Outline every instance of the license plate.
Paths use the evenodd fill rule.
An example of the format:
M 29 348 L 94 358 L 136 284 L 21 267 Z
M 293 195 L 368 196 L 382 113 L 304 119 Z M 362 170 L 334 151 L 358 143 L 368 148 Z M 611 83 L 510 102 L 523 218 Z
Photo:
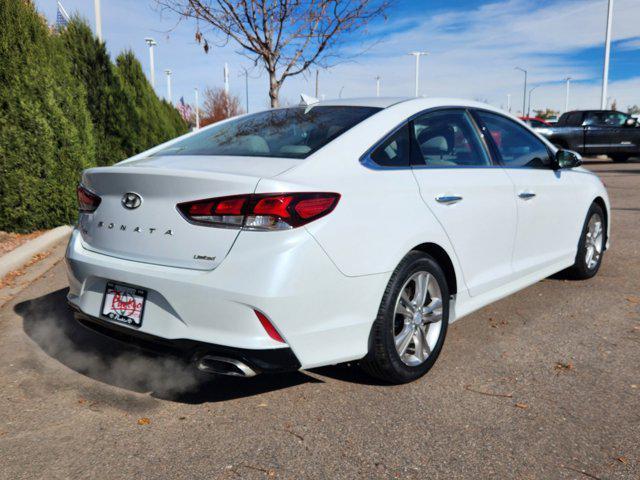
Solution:
M 103 299 L 102 312 L 103 316 L 113 321 L 126 324 L 138 328 L 142 325 L 143 315 L 147 292 L 140 288 L 121 285 L 108 281 Z

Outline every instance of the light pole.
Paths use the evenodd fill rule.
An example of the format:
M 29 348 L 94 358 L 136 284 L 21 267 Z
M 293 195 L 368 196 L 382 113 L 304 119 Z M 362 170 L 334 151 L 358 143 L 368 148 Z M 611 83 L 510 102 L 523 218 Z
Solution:
M 381 78 L 380 76 L 376 76 L 375 78 L 376 82 L 376 97 L 379 97 L 380 95 L 380 82 Z
M 523 100 L 523 104 L 522 113 L 523 117 L 525 115 L 526 107 L 527 84 L 527 78 L 528 74 L 527 70 L 524 69 L 520 67 L 515 67 L 515 69 L 520 71 L 524 73 L 524 81 Z
M 421 56 L 425 56 L 428 55 L 428 52 L 414 51 L 409 53 L 409 55 L 413 55 L 415 58 L 415 97 L 419 97 L 419 60 Z
M 570 110 L 569 109 L 570 87 L 570 81 L 573 79 L 570 76 L 565 79 L 566 85 L 566 90 L 565 109 L 565 113 Z
M 248 74 L 248 70 L 244 69 L 245 79 L 245 88 L 246 106 L 246 110 L 248 114 L 249 112 L 249 93 Z
M 606 28 L 605 47 L 602 88 L 601 99 L 601 109 L 605 110 L 607 106 L 608 80 L 609 72 L 610 51 L 613 8 L 614 0 L 608 0 L 607 24 Z
M 224 87 L 224 91 L 227 96 L 229 95 L 229 70 L 227 62 L 226 64 L 225 62 L 223 71 Z
M 171 79 L 172 71 L 169 69 L 165 69 L 164 72 L 166 74 L 167 86 L 167 98 L 169 103 L 172 103 L 171 81 Z
M 531 109 L 531 98 L 533 91 L 537 89 L 540 86 L 535 86 L 529 90 L 529 102 L 527 114 L 527 117 L 530 117 Z
M 100 0 L 94 0 L 95 21 L 96 35 L 99 41 L 102 41 L 102 32 L 101 15 Z
M 153 38 L 147 37 L 145 41 L 149 47 L 150 63 L 150 81 L 153 88 L 155 88 L 155 78 L 154 55 L 154 46 L 158 44 Z
M 199 95 L 198 89 L 196 86 L 195 91 L 195 111 L 196 129 L 197 131 L 200 127 L 199 106 Z
M 316 70 L 315 81 L 315 98 L 318 98 L 319 96 L 319 70 Z

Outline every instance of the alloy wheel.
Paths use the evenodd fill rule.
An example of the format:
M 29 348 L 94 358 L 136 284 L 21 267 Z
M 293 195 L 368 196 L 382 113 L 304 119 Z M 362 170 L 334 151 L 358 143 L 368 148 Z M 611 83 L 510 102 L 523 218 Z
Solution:
M 425 271 L 420 271 L 413 274 L 404 284 L 397 299 L 394 314 L 394 339 L 397 352 L 404 364 L 411 366 L 417 366 L 423 363 L 429 356 L 437 343 L 442 327 L 443 308 L 441 291 L 435 276 Z
M 598 264 L 600 260 L 603 248 L 604 239 L 603 224 L 601 216 L 597 213 L 594 213 L 590 218 L 585 236 L 585 248 L 586 246 L 585 261 L 586 265 L 589 270 L 593 270 Z

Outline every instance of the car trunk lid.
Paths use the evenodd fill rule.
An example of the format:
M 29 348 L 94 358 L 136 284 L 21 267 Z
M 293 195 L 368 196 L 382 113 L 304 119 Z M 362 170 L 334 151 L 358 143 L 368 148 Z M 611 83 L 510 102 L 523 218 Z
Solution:
M 298 164 L 300 160 L 235 158 L 226 163 L 219 157 L 179 158 L 158 157 L 153 159 L 123 163 L 117 166 L 89 169 L 83 173 L 82 184 L 102 199 L 95 213 L 81 213 L 79 224 L 84 246 L 92 251 L 125 259 L 167 266 L 205 270 L 214 269 L 226 257 L 239 233 L 238 229 L 208 227 L 189 223 L 176 208 L 177 203 L 215 197 L 253 193 L 260 178 L 273 176 Z M 134 201 L 125 206 L 125 197 L 139 196 L 139 206 Z

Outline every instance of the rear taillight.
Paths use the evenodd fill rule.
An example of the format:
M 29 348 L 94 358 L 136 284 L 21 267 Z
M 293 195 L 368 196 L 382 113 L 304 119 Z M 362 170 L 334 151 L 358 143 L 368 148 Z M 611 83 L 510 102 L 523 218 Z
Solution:
M 80 212 L 87 213 L 93 212 L 97 209 L 101 202 L 101 198 L 81 185 L 80 184 L 77 188 L 78 207 Z
M 304 193 L 253 194 L 215 198 L 177 204 L 178 209 L 186 219 L 193 223 L 210 226 L 230 228 L 241 228 L 249 230 L 284 230 L 301 226 L 329 214 L 336 206 L 340 198 L 340 194 L 322 192 Z

